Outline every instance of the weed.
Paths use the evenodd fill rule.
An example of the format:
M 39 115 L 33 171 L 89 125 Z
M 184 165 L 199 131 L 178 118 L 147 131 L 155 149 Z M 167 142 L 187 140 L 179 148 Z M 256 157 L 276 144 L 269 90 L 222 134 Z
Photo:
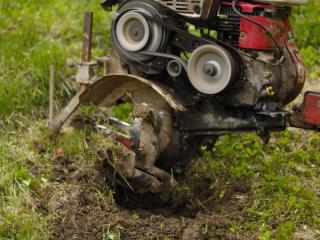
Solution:
M 102 239 L 105 240 L 120 240 L 121 238 L 121 233 L 123 229 L 121 226 L 117 225 L 115 226 L 107 225 L 103 227 L 102 234 Z

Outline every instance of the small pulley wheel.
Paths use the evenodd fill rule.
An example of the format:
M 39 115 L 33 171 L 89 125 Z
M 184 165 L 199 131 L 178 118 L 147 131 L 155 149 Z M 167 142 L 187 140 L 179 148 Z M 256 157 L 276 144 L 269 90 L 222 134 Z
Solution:
M 179 61 L 175 60 L 172 60 L 168 62 L 167 66 L 167 70 L 168 74 L 172 77 L 177 77 L 182 73 L 183 69 L 183 67 Z
M 117 24 L 116 29 L 116 33 L 119 43 L 121 47 L 128 51 L 139 51 L 145 47 L 149 39 L 150 34 L 150 30 L 147 22 L 145 18 L 138 12 L 133 11 L 129 11 L 120 17 Z
M 188 75 L 191 83 L 195 89 L 202 93 L 207 94 L 217 94 L 223 91 L 229 87 L 236 79 L 238 74 L 238 69 L 237 64 L 229 52 L 225 49 L 219 46 L 213 45 L 203 45 L 195 50 L 192 54 L 188 62 Z

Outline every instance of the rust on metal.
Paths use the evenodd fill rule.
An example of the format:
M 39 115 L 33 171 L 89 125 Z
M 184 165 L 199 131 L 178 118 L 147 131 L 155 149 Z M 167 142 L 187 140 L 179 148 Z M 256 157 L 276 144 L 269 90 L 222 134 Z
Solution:
M 149 88 L 153 90 L 156 95 L 158 95 L 165 100 L 165 101 L 173 110 L 178 111 L 186 111 L 184 104 L 174 93 L 171 89 L 165 86 L 134 75 L 124 74 L 111 74 L 102 77 L 87 87 L 80 90 L 54 120 L 51 125 L 51 128 L 56 131 L 60 129 L 64 123 L 68 120 L 75 110 L 83 103 L 92 103 L 98 106 L 112 106 L 118 100 L 124 96 L 126 92 L 140 89 Z
M 91 60 L 91 56 L 92 38 L 93 18 L 93 13 L 91 12 L 86 12 L 84 15 L 84 21 L 83 40 L 82 57 L 82 61 L 85 62 L 90 62 Z
M 82 56 L 82 64 L 86 65 L 88 63 L 91 61 L 91 57 L 92 39 L 93 17 L 93 13 L 91 12 L 85 12 L 84 17 L 84 24 L 83 37 Z M 80 91 L 84 91 L 87 86 L 87 84 L 85 80 L 84 82 L 80 82 L 80 86 L 79 89 Z M 86 75 L 90 76 L 90 69 L 85 69 L 85 72 L 89 72 Z M 87 79 L 88 82 L 91 79 Z M 78 68 L 81 69 L 81 67 Z
M 116 119 L 109 119 L 108 124 L 120 130 L 113 134 L 115 139 L 128 149 L 129 154 L 112 167 L 115 172 L 128 179 L 135 192 L 157 192 L 174 178 L 170 172 L 182 172 L 184 167 L 201 144 L 213 147 L 215 141 L 220 135 L 242 132 L 255 131 L 265 143 L 270 139 L 270 132 L 283 131 L 290 125 L 301 128 L 319 130 L 320 120 L 320 95 L 314 93 L 306 96 L 304 108 L 294 113 L 288 112 L 284 107 L 300 94 L 305 81 L 306 70 L 293 37 L 289 19 L 290 7 L 285 8 L 275 0 L 250 1 L 190 0 L 184 1 L 170 0 L 134 1 L 102 0 L 102 6 L 109 11 L 116 9 L 113 15 L 110 31 L 112 42 L 111 56 L 100 56 L 96 61 L 91 61 L 93 13 L 85 12 L 84 19 L 82 61 L 77 66 L 76 82 L 80 85 L 80 90 L 76 95 L 54 120 L 50 127 L 58 131 L 80 104 L 92 103 L 98 107 L 111 107 L 123 102 L 129 102 L 133 110 L 130 114 L 130 120 L 134 120 L 133 124 L 122 122 Z M 196 35 L 187 27 L 190 23 L 202 32 L 200 36 Z M 102 126 L 106 135 L 112 133 L 107 127 Z M 212 38 L 211 30 L 217 33 L 217 37 Z M 274 4 L 263 4 L 255 2 L 274 2 Z M 292 0 L 284 0 L 289 6 Z M 207 33 L 207 23 L 211 27 Z M 53 115 L 50 108 L 50 118 Z
M 76 110 L 81 103 L 79 97 L 86 89 L 85 88 L 81 90 L 71 99 L 71 100 L 67 105 L 67 106 L 62 109 L 59 114 L 55 117 L 53 122 L 50 124 L 50 128 L 55 132 L 60 130 L 60 129 L 63 125 L 71 116 Z
M 113 105 L 116 101 L 123 97 L 126 92 L 144 88 L 150 88 L 164 99 L 170 107 L 176 111 L 186 111 L 183 101 L 177 97 L 173 90 L 162 84 L 151 81 L 135 75 L 125 74 L 111 74 L 102 77 L 89 86 L 83 93 L 80 97 L 80 102 L 91 102 L 96 105 L 103 106 L 109 106 Z

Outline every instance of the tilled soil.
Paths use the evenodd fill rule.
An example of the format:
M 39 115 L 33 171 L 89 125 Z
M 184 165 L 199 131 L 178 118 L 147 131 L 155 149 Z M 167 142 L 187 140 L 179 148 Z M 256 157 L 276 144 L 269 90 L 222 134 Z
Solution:
M 174 207 L 147 209 L 127 209 L 117 205 L 110 194 L 110 190 L 105 183 L 101 170 L 101 165 L 90 166 L 80 169 L 76 167 L 70 159 L 57 152 L 51 180 L 54 186 L 50 191 L 50 196 L 43 205 L 48 206 L 47 211 L 57 217 L 52 222 L 52 233 L 50 239 L 120 239 L 155 239 L 180 239 L 184 240 L 191 239 L 243 239 L 229 231 L 232 223 L 240 220 L 244 206 L 250 201 L 250 186 L 246 183 L 236 183 L 229 186 L 220 200 L 208 198 L 209 180 L 199 178 L 193 182 L 193 186 L 197 191 L 196 196 L 190 196 L 182 206 Z M 246 239 L 253 238 L 246 235 Z

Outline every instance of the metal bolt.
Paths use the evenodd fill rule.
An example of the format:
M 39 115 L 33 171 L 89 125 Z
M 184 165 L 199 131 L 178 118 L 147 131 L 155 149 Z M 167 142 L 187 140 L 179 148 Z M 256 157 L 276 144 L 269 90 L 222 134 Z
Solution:
M 213 76 L 217 74 L 217 70 L 215 66 L 214 65 L 210 63 L 206 63 L 203 67 L 203 71 L 206 75 Z
M 266 89 L 268 94 L 270 95 L 268 96 L 274 96 L 275 94 L 275 92 L 272 86 L 268 86 L 270 87 L 266 87 L 268 88 Z

